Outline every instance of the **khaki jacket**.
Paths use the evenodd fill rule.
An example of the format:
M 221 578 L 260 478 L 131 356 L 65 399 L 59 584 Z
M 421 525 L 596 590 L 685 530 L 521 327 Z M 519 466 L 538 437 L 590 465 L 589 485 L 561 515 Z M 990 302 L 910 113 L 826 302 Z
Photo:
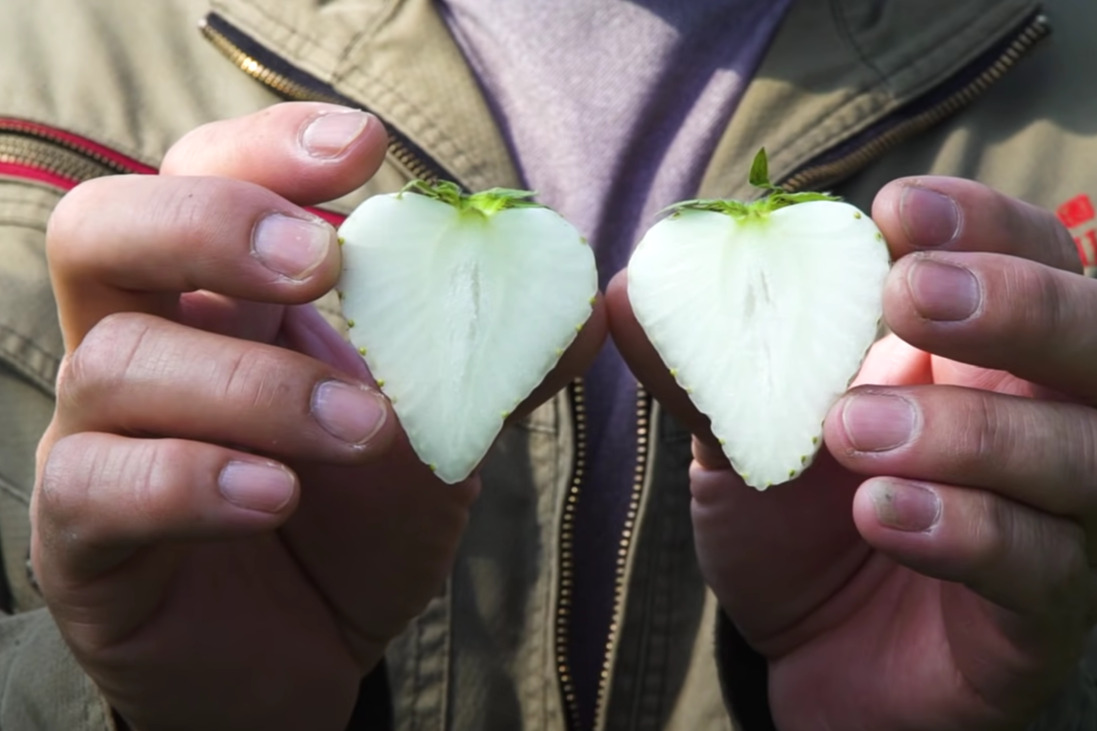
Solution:
M 387 163 L 368 187 L 325 207 L 343 213 L 369 193 L 396 189 L 412 176 L 445 176 L 471 189 L 518 185 L 515 168 L 474 79 L 429 0 L 38 0 L 8 2 L 0 16 L 0 488 L 0 541 L 5 579 L 0 590 L 0 715 L 0 729 L 81 731 L 112 728 L 108 709 L 70 658 L 26 573 L 35 443 L 51 416 L 53 385 L 62 351 L 43 253 L 44 222 L 64 190 L 88 177 L 127 171 L 152 172 L 174 140 L 201 123 L 252 112 L 286 97 L 340 101 L 375 111 L 394 133 Z M 864 208 L 884 181 L 906 174 L 935 173 L 968 176 L 1060 213 L 1091 264 L 1097 255 L 1097 89 L 1097 3 L 1086 0 L 1001 0 L 799 0 L 788 15 L 705 174 L 698 197 L 749 197 L 744 174 L 756 149 L 767 146 L 774 178 L 796 188 L 833 188 Z M 564 537 L 583 423 L 576 389 L 569 389 L 504 434 L 485 469 L 485 485 L 448 586 L 392 645 L 386 664 L 398 730 L 559 730 L 568 728 L 570 681 L 558 643 L 568 620 L 561 567 L 571 549 Z M 615 630 L 607 649 L 598 728 L 685 731 L 738 728 L 723 700 L 714 650 L 718 608 L 699 577 L 690 534 L 687 434 L 644 398 L 639 406 L 645 428 L 637 435 L 644 461 L 632 495 L 637 509 L 619 574 Z M 1097 702 L 1089 666 L 1047 711 L 1043 729 L 1097 728 Z M 738 652 L 725 670 L 732 679 L 743 675 Z

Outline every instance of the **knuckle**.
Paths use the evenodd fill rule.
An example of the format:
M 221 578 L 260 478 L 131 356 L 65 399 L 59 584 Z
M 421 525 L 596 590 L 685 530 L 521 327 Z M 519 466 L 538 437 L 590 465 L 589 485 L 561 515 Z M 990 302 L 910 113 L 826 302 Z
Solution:
M 994 192 L 998 220 L 1003 223 L 1003 231 L 1038 260 L 1060 269 L 1081 273 L 1081 262 L 1072 238 L 1066 228 L 1052 212 L 1042 207 L 1011 197 L 999 192 Z
M 1000 466 L 1003 460 L 1013 453 L 1013 431 L 1010 427 L 1010 414 L 1002 408 L 1000 403 L 989 394 L 979 391 L 971 391 L 962 399 L 954 399 L 955 408 L 963 408 L 959 413 L 954 412 L 946 442 L 953 445 L 952 452 L 955 472 L 964 475 L 980 474 L 989 467 Z
M 255 184 L 245 181 L 213 176 L 183 176 L 164 179 L 161 194 L 156 196 L 150 215 L 155 230 L 172 231 L 189 242 L 193 251 L 206 251 L 205 257 L 217 255 L 216 250 L 210 248 L 210 243 L 233 239 L 246 238 L 251 218 L 277 205 L 274 194 Z M 240 215 L 250 211 L 251 215 Z
M 1040 547 L 1046 554 L 1055 556 L 1054 560 L 1045 563 L 1050 567 L 1052 580 L 1059 585 L 1076 587 L 1079 578 L 1088 575 L 1090 568 L 1085 548 L 1086 544 L 1086 537 L 1082 526 L 1073 520 L 1044 515 L 1040 532 L 1041 540 L 1044 545 Z
M 1070 232 L 1059 218 L 1050 211 L 1042 208 L 1037 208 L 1039 238 L 1051 252 L 1050 260 L 1057 267 L 1073 273 L 1082 274 L 1084 270 L 1082 260 L 1078 249 Z
M 980 495 L 976 504 L 969 531 L 970 549 L 970 568 L 977 574 L 988 574 L 995 573 L 1003 566 L 1009 552 L 1009 536 L 1013 533 L 1014 514 L 1002 501 L 987 495 Z
M 63 437 L 54 443 L 46 450 L 35 492 L 33 502 L 36 525 L 53 527 L 52 534 L 72 535 L 74 526 L 81 521 L 86 512 L 87 499 L 91 486 L 104 471 L 107 458 L 89 435 L 80 433 Z
M 114 387 L 134 371 L 145 356 L 147 341 L 151 333 L 155 317 L 137 313 L 113 313 L 100 320 L 88 333 L 77 348 L 63 358 L 56 384 L 58 409 L 78 409 L 86 407 L 101 394 L 110 394 Z
M 53 209 L 47 221 L 46 230 L 46 256 L 52 269 L 64 269 L 81 258 L 81 253 L 85 248 L 79 245 L 81 227 L 81 222 L 86 220 L 87 212 L 96 209 L 104 194 L 104 189 L 109 189 L 115 182 L 109 177 L 92 179 L 81 183 L 64 195 Z
M 1061 277 L 1056 270 L 1041 266 L 1026 266 L 1021 269 L 1022 274 L 1027 280 L 1025 288 L 1031 292 L 1029 302 L 1035 305 L 1026 307 L 1022 311 L 1031 314 L 1031 320 L 1028 324 L 1033 336 L 1053 341 L 1074 327 L 1068 302 L 1064 296 Z
M 1097 511 L 1097 495 L 1094 486 L 1097 481 L 1097 422 L 1088 408 L 1082 418 L 1053 420 L 1047 427 L 1054 444 L 1063 445 L 1064 457 L 1053 461 L 1061 483 L 1072 487 L 1071 495 L 1077 487 L 1081 486 L 1080 495 L 1077 499 L 1072 499 L 1067 507 L 1071 512 L 1092 515 Z
M 130 506 L 139 523 L 157 522 L 157 516 L 172 512 L 177 506 L 179 477 L 182 465 L 194 464 L 194 457 L 186 442 L 172 439 L 134 442 L 132 449 L 127 450 L 124 461 L 119 471 L 129 486 Z
M 1088 587 L 1092 579 L 1092 570 L 1087 556 L 1085 535 L 1081 526 L 1070 520 L 1049 518 L 1044 523 L 1041 541 L 1044 545 L 1038 547 L 1050 560 L 1040 561 L 1044 572 L 1044 601 L 1047 611 L 1059 614 L 1077 615 L 1076 620 L 1081 622 L 1089 609 Z
M 222 364 L 220 392 L 226 403 L 236 404 L 263 412 L 283 407 L 291 401 L 295 379 L 288 373 L 278 357 L 263 348 L 248 348 L 235 353 Z
M 993 274 L 992 295 L 998 315 L 993 319 L 997 330 L 1013 342 L 1023 342 L 1031 346 L 1053 342 L 1074 325 L 1071 321 L 1070 303 L 1063 289 L 1061 272 L 1048 266 L 1017 258 L 1010 258 Z
M 156 230 L 184 232 L 187 236 L 196 240 L 205 240 L 225 226 L 224 216 L 218 213 L 221 209 L 217 202 L 223 200 L 228 193 L 222 181 L 216 178 L 194 177 L 180 177 L 170 179 L 169 187 L 163 190 L 164 195 L 156 195 L 155 206 L 150 213 Z
M 182 509 L 180 494 L 181 477 L 195 461 L 187 442 L 179 440 L 134 440 L 87 433 L 63 437 L 53 445 L 46 456 L 34 499 L 35 521 L 43 527 L 47 544 L 88 547 L 106 543 L 117 538 L 120 534 L 137 532 Z

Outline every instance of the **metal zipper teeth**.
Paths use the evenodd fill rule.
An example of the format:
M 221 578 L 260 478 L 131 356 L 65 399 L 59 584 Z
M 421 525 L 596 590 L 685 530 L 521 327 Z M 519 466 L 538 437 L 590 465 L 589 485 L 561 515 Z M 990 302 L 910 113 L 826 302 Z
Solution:
M 1020 32 L 999 58 L 982 73 L 940 103 L 888 130 L 847 155 L 833 161 L 803 169 L 780 182 L 781 187 L 791 192 L 818 188 L 843 179 L 904 140 L 934 126 L 969 104 L 1007 73 L 1034 45 L 1050 33 L 1047 17 L 1041 14 L 1036 16 Z
M 587 416 L 584 385 L 581 379 L 575 379 L 570 386 L 570 401 L 573 420 L 575 455 L 572 478 L 564 504 L 560 533 L 560 567 L 559 590 L 555 622 L 555 642 L 557 671 L 568 727 L 576 731 L 581 727 L 574 679 L 570 670 L 567 653 L 574 594 L 574 558 L 575 542 L 574 525 L 579 495 L 585 475 L 587 456 Z
M 37 125 L 25 123 L 18 120 L 6 119 L 0 121 L 0 135 L 17 139 L 26 140 L 28 144 L 35 143 L 54 149 L 65 150 L 86 160 L 93 161 L 104 168 L 108 173 L 130 173 L 137 172 L 139 163 L 128 164 L 103 154 L 89 145 L 83 145 L 58 134 L 51 134 L 49 130 Z
M 566 715 L 571 729 L 579 730 L 580 722 L 575 686 L 568 662 L 567 651 L 574 598 L 575 518 L 587 464 L 587 435 L 585 389 L 581 379 L 575 379 L 570 390 L 576 446 L 575 466 L 564 506 L 561 524 L 560 545 L 561 562 L 558 606 L 555 624 L 557 668 Z M 633 484 L 616 557 L 612 617 L 603 657 L 596 696 L 594 718 L 599 719 L 607 696 L 613 650 L 618 638 L 619 628 L 617 623 L 624 601 L 628 557 L 631 550 L 646 474 L 649 449 L 650 398 L 642 387 L 637 388 L 637 450 Z
M 92 178 L 105 176 L 121 172 L 133 172 L 128 170 L 119 170 L 118 166 L 90 151 L 78 151 L 57 141 L 28 137 L 17 134 L 0 134 L 0 162 L 32 166 L 75 183 Z
M 301 83 L 271 69 L 239 48 L 226 35 L 203 20 L 200 26 L 201 33 L 224 55 L 235 65 L 247 74 L 285 98 L 301 101 L 315 101 L 346 105 L 348 100 L 338 95 Z M 439 180 L 439 171 L 421 159 L 404 140 L 390 130 L 388 153 L 415 178 L 433 183 Z
M 618 547 L 615 570 L 613 612 L 599 678 L 593 719 L 596 725 L 606 702 L 612 669 L 612 656 L 619 634 L 618 618 L 622 614 L 626 584 L 628 559 L 632 547 L 635 527 L 646 478 L 650 445 L 650 423 L 651 401 L 645 389 L 638 385 L 636 406 L 637 428 L 636 457 L 633 480 L 626 517 Z

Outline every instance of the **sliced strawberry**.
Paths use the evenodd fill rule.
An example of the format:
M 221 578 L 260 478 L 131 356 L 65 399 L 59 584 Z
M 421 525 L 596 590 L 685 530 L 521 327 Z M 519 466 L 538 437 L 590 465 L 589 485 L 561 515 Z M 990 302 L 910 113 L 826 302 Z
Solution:
M 882 311 L 883 282 L 890 264 L 888 248 L 872 219 L 854 207 L 826 194 L 788 194 L 769 183 L 763 150 L 752 169 L 751 181 L 771 194 L 753 204 L 736 201 L 687 201 L 651 228 L 638 245 L 628 266 L 628 297 L 638 321 L 662 359 L 698 409 L 710 418 L 712 430 L 732 465 L 747 483 L 761 490 L 793 479 L 809 465 L 822 440 L 822 423 L 829 408 L 846 389 L 876 336 Z
M 398 194 L 373 196 L 356 209 L 342 226 L 344 269 L 339 287 L 352 341 L 360 350 L 383 391 L 389 397 L 416 453 L 447 483 L 465 479 L 485 455 L 509 415 L 548 374 L 590 316 L 598 287 L 593 253 L 577 230 L 555 212 L 530 202 L 531 192 L 497 189 L 466 196 L 451 182 L 431 187 L 417 182 Z

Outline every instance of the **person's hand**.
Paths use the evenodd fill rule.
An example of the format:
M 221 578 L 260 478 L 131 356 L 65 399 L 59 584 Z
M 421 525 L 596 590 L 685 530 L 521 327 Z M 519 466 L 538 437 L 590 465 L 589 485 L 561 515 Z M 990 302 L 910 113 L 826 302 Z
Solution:
M 758 494 L 731 472 L 700 416 L 678 390 L 630 315 L 622 277 L 607 292 L 613 335 L 640 378 L 695 433 L 692 484 L 696 548 L 704 575 L 739 631 L 768 661 L 770 707 L 779 729 L 924 729 L 933 731 L 1018 728 L 1038 713 L 1075 666 L 1097 612 L 1097 409 L 1097 336 L 1090 320 L 1097 309 L 1097 282 L 1083 278 L 1073 241 L 1051 214 L 963 180 L 928 178 L 897 181 L 880 191 L 872 211 L 897 260 L 885 286 L 885 320 L 894 333 L 873 347 L 853 389 L 830 411 L 825 426 L 826 447 L 802 478 Z
M 417 460 L 357 353 L 307 304 L 333 287 L 341 263 L 334 229 L 299 207 L 336 197 L 364 183 L 379 166 L 386 147 L 386 130 L 371 116 L 328 105 L 287 103 L 245 118 L 203 126 L 172 147 L 160 176 L 109 177 L 83 185 L 64 198 L 49 223 L 47 246 L 67 352 L 58 383 L 57 412 L 40 446 L 33 506 L 32 564 L 50 610 L 76 657 L 113 706 L 134 729 L 343 729 L 355 702 L 360 680 L 381 658 L 387 643 L 442 587 L 479 484 L 476 477 L 456 486 L 442 484 Z M 601 309 L 527 407 L 558 389 L 592 357 L 604 331 Z

